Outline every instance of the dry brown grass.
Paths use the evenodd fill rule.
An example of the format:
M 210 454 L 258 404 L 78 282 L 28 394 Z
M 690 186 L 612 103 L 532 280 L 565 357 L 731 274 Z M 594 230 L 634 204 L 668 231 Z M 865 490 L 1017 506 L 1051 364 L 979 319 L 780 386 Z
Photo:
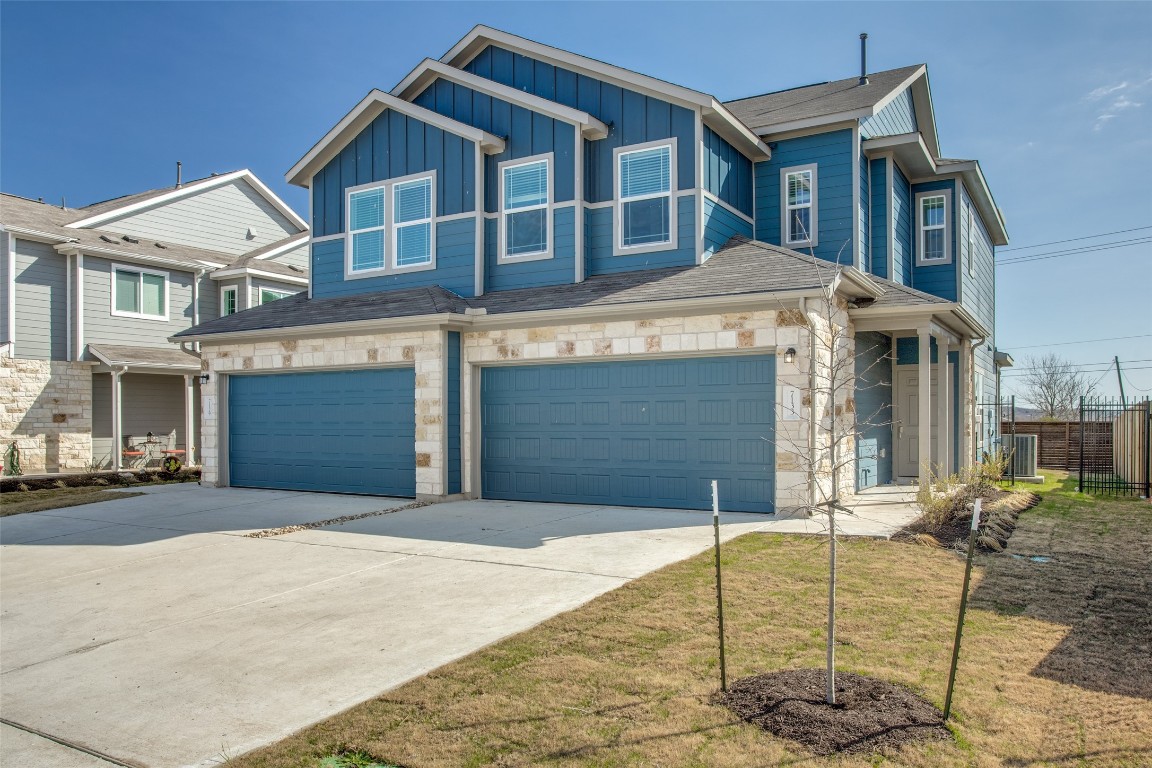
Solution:
M 718 686 L 711 559 L 705 554 L 672 566 L 277 743 L 234 760 L 240 768 L 310 768 L 341 749 L 355 749 L 404 766 L 659 766 L 874 765 L 885 760 L 907 766 L 1146 766 L 1152 763 L 1152 612 L 1148 592 L 1152 543 L 1152 508 L 1145 502 L 1094 501 L 1051 485 L 1044 504 L 1023 514 L 1009 552 L 1051 555 L 1051 563 L 981 554 L 957 685 L 955 741 L 906 747 L 881 757 L 815 758 L 791 743 L 775 739 L 708 701 Z M 840 575 L 839 667 L 909 686 L 941 705 L 963 562 L 947 551 L 896 542 L 852 541 L 843 546 Z M 822 662 L 826 550 L 817 540 L 752 534 L 728 544 L 724 554 L 730 678 L 790 667 L 819 667 Z
M 0 517 L 43 511 L 92 503 L 108 501 L 142 495 L 138 492 L 129 492 L 107 493 L 104 488 L 88 487 L 67 487 L 29 491 L 13 491 L 0 494 Z

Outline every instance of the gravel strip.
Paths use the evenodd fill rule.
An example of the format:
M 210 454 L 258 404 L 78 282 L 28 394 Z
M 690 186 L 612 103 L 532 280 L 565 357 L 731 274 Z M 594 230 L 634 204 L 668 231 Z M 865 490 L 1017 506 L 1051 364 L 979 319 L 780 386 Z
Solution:
M 264 538 L 292 533 L 341 524 L 367 518 L 387 515 L 396 512 L 428 506 L 431 502 L 418 501 L 397 507 L 371 512 L 345 516 L 324 520 L 257 531 L 244 535 L 249 538 Z

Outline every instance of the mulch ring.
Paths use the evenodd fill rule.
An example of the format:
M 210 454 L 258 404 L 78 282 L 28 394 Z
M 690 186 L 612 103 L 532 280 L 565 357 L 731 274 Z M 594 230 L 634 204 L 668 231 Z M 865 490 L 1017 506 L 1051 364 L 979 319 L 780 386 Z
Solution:
M 1015 528 L 1019 515 L 1042 501 L 1039 495 L 1030 491 L 995 491 L 992 496 L 984 498 L 981 527 L 977 541 L 977 552 L 998 552 L 1004 549 Z M 941 525 L 932 525 L 922 517 L 909 524 L 892 536 L 892 540 L 916 543 L 966 552 L 970 533 L 970 512 Z M 987 525 L 994 516 L 996 528 L 991 528 Z
M 906 688 L 876 679 L 849 673 L 836 673 L 837 705 L 825 704 L 825 671 L 821 669 L 792 669 L 744 678 L 733 683 L 726 694 L 719 694 L 716 701 L 727 706 L 743 719 L 764 729 L 776 736 L 797 742 L 819 756 L 842 752 L 866 753 L 917 741 L 951 739 L 951 733 L 943 725 L 942 714 L 936 707 Z

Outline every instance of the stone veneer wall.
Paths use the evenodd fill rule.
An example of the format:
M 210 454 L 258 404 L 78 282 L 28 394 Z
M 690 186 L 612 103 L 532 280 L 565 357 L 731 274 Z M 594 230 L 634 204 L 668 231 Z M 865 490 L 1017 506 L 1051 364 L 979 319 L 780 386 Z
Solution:
M 5 451 L 14 440 L 20 449 L 22 473 L 31 474 L 86 470 L 91 460 L 92 399 L 91 386 L 91 366 L 84 363 L 27 359 L 15 359 L 4 353 L 0 358 L 0 451 Z
M 442 392 L 444 384 L 445 357 L 444 330 L 406 332 L 219 345 L 201 344 L 202 369 L 210 374 L 209 381 L 201 386 L 202 428 L 200 445 L 203 484 L 218 485 L 222 480 L 220 469 L 220 375 L 235 372 L 275 372 L 296 369 L 316 370 L 391 365 L 412 365 L 415 369 L 417 422 L 416 427 L 416 485 L 418 497 L 444 495 L 446 479 L 446 445 Z

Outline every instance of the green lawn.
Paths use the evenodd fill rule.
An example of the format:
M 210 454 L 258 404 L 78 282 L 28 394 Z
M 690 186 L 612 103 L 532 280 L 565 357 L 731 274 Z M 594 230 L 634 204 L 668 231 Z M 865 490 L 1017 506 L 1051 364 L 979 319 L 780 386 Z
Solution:
M 128 492 L 108 493 L 105 487 L 94 486 L 92 487 L 78 487 L 56 488 L 32 491 L 13 491 L 0 494 L 0 517 L 43 511 L 92 503 L 108 501 L 142 495 L 140 492 Z
M 1024 514 L 1005 554 L 979 555 L 955 701 L 955 741 L 923 744 L 883 755 L 816 759 L 799 747 L 743 723 L 709 700 L 718 687 L 712 558 L 708 552 L 637 580 L 584 606 L 451 664 L 277 743 L 229 762 L 242 768 L 316 768 L 326 756 L 347 752 L 399 766 L 764 766 L 768 765 L 1053 766 L 1147 766 L 1152 764 L 1152 604 L 1148 591 L 1152 546 L 1152 507 L 1146 501 L 1095 499 L 1078 494 L 1062 474 L 1049 473 L 1042 504 Z M 838 667 L 906 684 L 941 707 L 964 562 L 952 553 L 915 544 L 863 540 L 846 542 L 841 549 Z M 730 677 L 791 667 L 819 667 L 823 664 L 826 575 L 826 544 L 811 538 L 750 534 L 725 545 L 724 559 Z M 1013 554 L 1051 557 L 1042 564 Z

